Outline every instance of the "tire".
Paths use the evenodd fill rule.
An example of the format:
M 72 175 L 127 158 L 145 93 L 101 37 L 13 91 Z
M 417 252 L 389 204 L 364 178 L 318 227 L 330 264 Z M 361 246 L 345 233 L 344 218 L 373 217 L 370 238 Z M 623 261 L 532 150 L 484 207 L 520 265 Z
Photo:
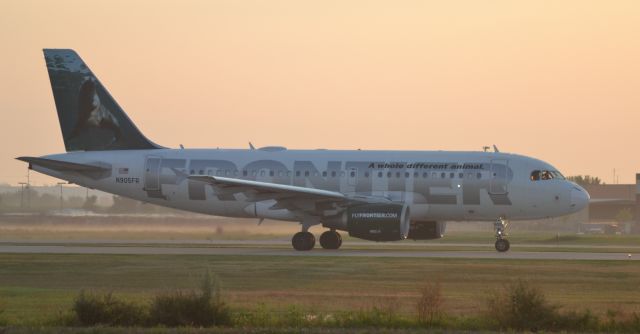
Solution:
M 507 252 L 510 248 L 510 242 L 506 239 L 498 239 L 495 243 L 495 247 L 498 252 Z
M 340 248 L 342 241 L 341 235 L 338 232 L 334 231 L 325 231 L 327 232 L 322 233 L 320 237 L 320 245 L 321 245 L 323 249 L 327 249 L 334 250 Z
M 300 251 L 308 251 L 314 248 L 315 244 L 315 237 L 312 233 L 308 232 L 298 232 L 293 236 L 292 241 L 292 245 L 295 250 Z

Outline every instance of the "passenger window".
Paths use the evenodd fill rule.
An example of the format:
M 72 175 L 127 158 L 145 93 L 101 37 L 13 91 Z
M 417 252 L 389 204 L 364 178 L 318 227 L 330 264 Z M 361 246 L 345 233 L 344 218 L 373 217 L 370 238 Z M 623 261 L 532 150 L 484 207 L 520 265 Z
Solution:
M 477 179 L 481 179 L 482 175 L 479 171 L 476 175 Z
M 199 174 L 202 175 L 204 174 L 204 170 L 199 170 Z
M 247 170 L 243 170 L 243 176 L 247 176 L 248 175 L 248 171 Z
M 323 177 L 326 177 L 327 176 L 327 172 L 325 171 L 323 171 L 322 174 Z
M 536 181 L 540 180 L 540 172 L 539 170 L 535 170 L 531 173 L 530 178 L 531 181 Z
M 381 172 L 378 172 L 378 176 L 380 179 L 383 175 L 383 172 L 379 171 Z
M 410 173 L 409 172 L 405 172 L 405 178 L 409 178 L 410 177 Z
M 310 174 L 310 172 L 309 171 L 305 171 L 304 175 L 308 177 Z
M 464 178 L 464 174 L 463 173 L 459 173 L 459 178 L 462 178 L 460 179 Z
M 296 177 L 298 177 L 302 174 L 301 173 L 300 171 L 296 171 Z
M 387 177 L 390 178 L 391 178 L 392 174 L 392 172 L 387 172 Z
M 331 174 L 332 177 L 336 177 L 337 173 L 336 175 L 336 171 L 332 171 Z
M 428 178 L 428 172 L 423 172 L 423 178 Z
M 273 177 L 275 175 L 273 170 L 270 170 L 269 173 L 270 176 Z
M 442 172 L 441 174 L 441 178 L 446 178 L 446 173 Z
M 364 174 L 365 178 L 368 178 L 369 176 L 369 172 L 365 172 Z
M 418 172 L 414 172 L 414 178 L 418 178 L 419 177 L 419 173 Z
M 453 179 L 455 175 L 455 173 L 451 172 L 449 176 L 450 176 L 451 179 Z

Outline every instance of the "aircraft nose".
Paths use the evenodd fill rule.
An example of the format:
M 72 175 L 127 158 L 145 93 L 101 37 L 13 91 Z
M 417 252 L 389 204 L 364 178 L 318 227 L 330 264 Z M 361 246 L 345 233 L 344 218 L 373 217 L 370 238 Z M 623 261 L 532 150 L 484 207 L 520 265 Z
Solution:
M 577 186 L 573 186 L 570 197 L 571 201 L 570 204 L 572 209 L 577 212 L 581 210 L 587 206 L 589 202 L 590 197 L 587 191 L 581 187 Z

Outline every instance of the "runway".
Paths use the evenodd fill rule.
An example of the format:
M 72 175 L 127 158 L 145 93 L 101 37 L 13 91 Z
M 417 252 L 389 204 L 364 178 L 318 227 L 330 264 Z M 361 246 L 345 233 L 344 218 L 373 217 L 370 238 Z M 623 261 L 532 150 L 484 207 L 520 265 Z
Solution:
M 256 247 L 250 245 L 246 247 L 229 246 L 185 247 L 175 245 L 163 247 L 153 245 L 149 246 L 129 245 L 80 245 L 30 244 L 9 244 L 1 243 L 0 248 L 0 254 L 109 254 L 132 255 L 197 255 L 220 256 L 292 256 L 299 257 L 303 256 L 324 257 L 382 257 L 405 258 L 445 258 L 484 259 L 531 260 L 603 260 L 636 261 L 640 259 L 640 254 L 633 254 L 630 258 L 627 253 L 568 252 L 536 252 L 512 251 L 505 253 L 500 253 L 493 251 L 477 251 L 469 250 L 451 251 L 417 250 L 375 249 L 357 250 L 353 249 L 325 250 L 319 248 L 306 252 L 301 252 L 290 249 L 271 247 Z

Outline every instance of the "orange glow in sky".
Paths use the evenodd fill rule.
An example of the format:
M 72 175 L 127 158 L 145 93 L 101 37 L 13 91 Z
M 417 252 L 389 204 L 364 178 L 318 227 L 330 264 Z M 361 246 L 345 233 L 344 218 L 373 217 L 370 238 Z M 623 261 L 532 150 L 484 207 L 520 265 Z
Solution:
M 631 183 L 640 168 L 638 129 L 640 125 L 640 1 L 627 1 L 165 1 L 21 1 L 0 2 L 0 68 L 1 180 L 13 184 L 24 180 L 25 164 L 12 159 L 22 155 L 39 155 L 64 152 L 64 148 L 41 48 L 74 48 L 147 137 L 164 146 L 245 148 L 251 140 L 256 146 L 279 145 L 295 148 L 431 150 L 477 150 L 494 143 L 503 151 L 524 154 L 550 162 L 567 175 L 591 174 L 611 184 L 613 168 L 618 171 L 621 183 Z M 55 183 L 53 179 L 32 173 L 35 183 Z

